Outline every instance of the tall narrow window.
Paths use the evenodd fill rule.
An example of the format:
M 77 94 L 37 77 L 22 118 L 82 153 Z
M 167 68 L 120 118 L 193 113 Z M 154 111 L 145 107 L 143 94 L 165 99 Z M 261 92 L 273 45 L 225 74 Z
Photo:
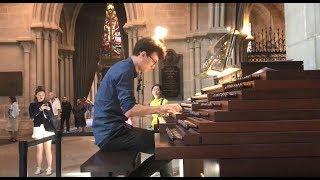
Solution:
M 106 17 L 105 20 L 104 31 L 102 39 L 102 43 L 100 49 L 100 55 L 103 61 L 108 60 L 113 60 L 120 59 L 124 57 L 121 42 L 121 35 L 119 29 L 118 20 L 115 9 L 112 3 L 107 3 Z

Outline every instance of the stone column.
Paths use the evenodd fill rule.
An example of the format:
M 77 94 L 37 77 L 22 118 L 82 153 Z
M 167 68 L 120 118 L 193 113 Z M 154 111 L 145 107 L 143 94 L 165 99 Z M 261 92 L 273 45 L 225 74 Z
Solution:
M 220 9 L 221 7 L 220 12 L 220 27 L 224 27 L 225 17 L 225 3 L 220 3 L 221 6 Z
M 195 83 L 194 78 L 195 68 L 194 49 L 194 42 L 192 39 L 189 43 L 189 59 L 190 67 L 189 65 L 190 69 L 190 92 L 191 96 L 194 96 L 195 92 Z
M 61 57 L 60 62 L 59 60 L 60 66 L 60 74 L 59 72 L 60 80 L 60 97 L 61 97 L 65 96 L 64 87 L 64 83 L 65 79 L 63 78 L 65 78 L 64 73 L 64 60 L 65 62 L 64 54 L 62 54 Z
M 26 101 L 29 102 L 33 99 L 33 96 L 31 94 L 30 90 L 32 89 L 32 85 L 30 75 L 31 66 L 35 66 L 35 65 L 30 63 L 30 54 L 32 46 L 32 41 L 20 41 L 20 44 L 23 48 L 24 55 L 23 57 L 24 65 L 23 78 L 24 76 L 23 86 L 23 90 L 25 98 Z
M 58 96 L 60 94 L 59 91 L 59 69 L 58 64 L 59 66 L 58 57 L 58 30 L 53 30 L 50 35 L 51 37 L 51 88 L 54 93 Z
M 198 4 L 196 3 L 194 3 L 193 6 L 192 10 L 193 8 L 193 29 L 195 32 L 198 28 Z
M 64 92 L 66 97 L 70 98 L 70 84 L 69 69 L 69 52 L 67 52 L 64 57 L 64 77 L 65 81 L 64 86 Z
M 187 14 L 188 12 L 187 19 L 187 33 L 190 33 L 192 31 L 191 24 L 191 16 L 192 12 L 191 14 L 192 10 L 192 7 L 191 9 L 192 3 L 188 3 L 187 6 Z
M 42 86 L 44 85 L 43 76 L 44 76 L 43 69 L 44 69 L 43 64 L 43 46 L 42 42 L 43 40 L 42 33 L 42 29 L 39 29 L 39 28 L 35 30 L 36 36 L 36 78 L 37 86 Z
M 213 16 L 214 8 L 214 3 L 208 3 L 208 11 L 209 15 L 208 20 L 208 29 L 213 29 L 213 18 L 214 20 Z
M 70 87 L 70 92 L 69 90 L 70 98 L 70 102 L 73 102 L 74 96 L 74 85 L 72 84 L 74 84 L 73 80 L 74 82 L 73 73 L 73 54 L 71 54 L 73 53 L 69 54 L 69 71 Z
M 215 17 L 214 26 L 215 28 L 219 26 L 219 17 L 220 13 L 219 8 L 220 10 L 219 5 L 219 3 L 214 3 L 215 5 Z
M 201 44 L 200 40 L 197 40 L 195 43 L 195 55 L 194 53 L 195 59 L 195 64 L 194 68 L 195 70 L 195 74 L 199 74 L 201 70 L 201 50 L 200 48 Z M 196 92 L 200 92 L 201 88 L 201 82 L 199 78 L 195 78 Z
M 133 30 L 133 45 L 132 43 L 133 49 L 135 45 L 138 40 L 138 30 L 135 28 L 131 30 Z
M 132 44 L 133 44 L 132 40 L 133 41 L 132 37 L 133 39 L 133 34 L 131 29 L 129 29 L 127 30 L 128 34 L 128 46 L 129 56 L 133 55 L 132 54 L 133 48 Z
M 43 32 L 44 46 L 43 63 L 44 61 L 44 86 L 47 92 L 51 91 L 51 86 L 50 77 L 51 73 L 50 68 L 51 63 L 50 60 L 49 43 L 49 32 L 48 30 L 44 30 Z

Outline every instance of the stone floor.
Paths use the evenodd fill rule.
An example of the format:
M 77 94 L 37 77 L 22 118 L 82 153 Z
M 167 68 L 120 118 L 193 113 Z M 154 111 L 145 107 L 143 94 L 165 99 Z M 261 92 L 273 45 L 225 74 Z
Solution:
M 62 143 L 62 177 L 90 177 L 90 173 L 80 173 L 80 165 L 88 159 L 92 155 L 99 149 L 94 144 L 94 137 L 90 136 L 83 136 L 81 137 L 64 137 Z M 0 143 L 0 177 L 19 177 L 19 161 L 18 144 L 17 142 L 13 143 L 10 142 L 5 139 L 1 138 Z M 33 174 L 36 169 L 36 147 L 30 147 L 28 150 L 28 177 L 34 177 L 45 176 L 45 173 L 38 175 Z M 173 166 L 174 176 L 179 176 L 179 160 L 173 160 Z M 55 145 L 52 145 L 53 161 L 52 168 L 55 173 Z M 46 160 L 44 154 L 43 159 L 43 168 L 46 168 Z M 142 154 L 142 161 L 148 157 L 148 154 Z M 159 173 L 155 173 L 152 177 L 159 177 Z M 24 137 L 24 139 L 32 140 L 31 137 Z M 54 173 L 50 176 L 55 178 L 56 174 Z

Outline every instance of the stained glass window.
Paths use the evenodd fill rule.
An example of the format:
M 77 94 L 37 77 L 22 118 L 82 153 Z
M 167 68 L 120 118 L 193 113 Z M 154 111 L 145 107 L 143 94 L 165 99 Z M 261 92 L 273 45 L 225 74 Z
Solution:
M 116 12 L 112 3 L 107 3 L 106 17 L 105 20 L 104 31 L 102 39 L 102 43 L 100 49 L 100 55 L 101 55 L 103 59 L 117 59 L 122 58 L 123 50 L 122 51 L 121 40 L 121 35 L 119 30 L 118 19 L 116 15 Z

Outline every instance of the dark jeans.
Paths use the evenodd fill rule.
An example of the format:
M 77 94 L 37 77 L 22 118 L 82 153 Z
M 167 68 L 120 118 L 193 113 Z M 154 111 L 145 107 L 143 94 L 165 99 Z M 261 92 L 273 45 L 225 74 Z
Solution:
M 154 154 L 155 151 L 154 132 L 149 130 L 133 127 L 135 128 L 129 129 L 127 128 L 124 130 L 117 136 L 100 148 L 105 152 L 116 151 L 134 151 L 146 153 L 150 154 Z M 153 174 L 158 171 L 159 171 L 162 177 L 168 177 L 172 176 L 172 165 L 171 160 L 155 160 L 155 156 L 153 155 L 145 160 L 137 169 L 132 172 L 129 176 L 134 177 L 149 177 Z
M 69 131 L 70 129 L 69 118 L 70 120 L 70 114 L 69 116 L 67 115 L 65 116 L 61 116 L 61 123 L 60 130 L 63 131 L 64 129 L 64 122 L 66 122 L 66 131 Z

